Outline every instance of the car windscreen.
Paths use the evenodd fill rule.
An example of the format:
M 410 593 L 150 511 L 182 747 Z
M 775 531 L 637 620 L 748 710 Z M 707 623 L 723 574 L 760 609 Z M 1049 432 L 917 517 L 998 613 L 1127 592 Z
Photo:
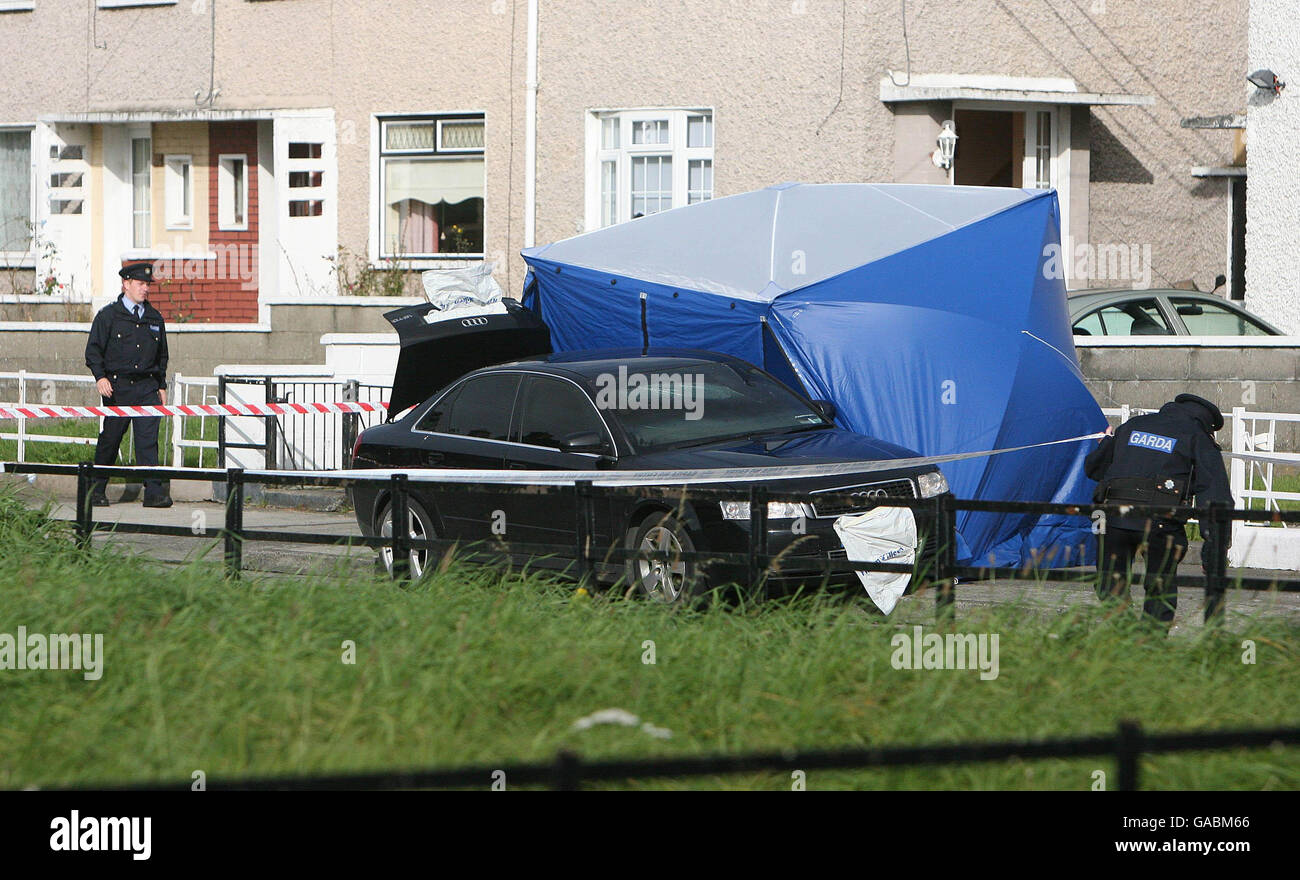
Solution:
M 597 407 L 617 419 L 637 451 L 700 445 L 710 441 L 764 434 L 782 434 L 830 428 L 832 423 L 783 385 L 752 366 L 702 362 L 675 365 L 672 372 L 654 372 L 621 365 L 616 372 L 595 377 Z

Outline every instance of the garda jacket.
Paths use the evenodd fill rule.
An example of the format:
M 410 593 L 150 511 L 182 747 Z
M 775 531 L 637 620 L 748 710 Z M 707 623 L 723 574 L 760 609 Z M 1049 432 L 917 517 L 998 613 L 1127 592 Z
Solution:
M 85 352 L 85 362 L 96 380 L 115 375 L 138 378 L 153 377 L 161 388 L 165 386 L 168 351 L 164 321 L 160 313 L 146 301 L 142 318 L 136 319 L 120 297 L 99 311 L 93 321 Z
M 1176 505 L 1193 503 L 1202 508 L 1213 502 L 1233 503 L 1226 467 L 1211 431 L 1215 415 L 1195 401 L 1168 402 L 1156 413 L 1137 416 L 1120 425 L 1111 436 L 1106 437 L 1085 459 L 1085 473 L 1098 482 L 1095 502 Z M 1230 534 L 1214 535 L 1204 517 L 1200 524 L 1207 551 L 1224 550 L 1230 543 Z M 1111 518 L 1109 526 L 1141 531 L 1149 527 L 1146 518 L 1138 517 Z M 1171 519 L 1155 519 L 1151 527 L 1158 529 L 1182 528 L 1182 523 Z

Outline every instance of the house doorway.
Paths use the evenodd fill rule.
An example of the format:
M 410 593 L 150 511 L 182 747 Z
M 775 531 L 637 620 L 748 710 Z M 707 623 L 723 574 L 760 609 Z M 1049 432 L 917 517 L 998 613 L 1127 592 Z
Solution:
M 954 183 L 958 185 L 1012 187 L 1022 187 L 1025 152 L 1025 113 L 1017 111 L 964 110 L 957 109 L 954 120 L 959 138 L 953 165 Z

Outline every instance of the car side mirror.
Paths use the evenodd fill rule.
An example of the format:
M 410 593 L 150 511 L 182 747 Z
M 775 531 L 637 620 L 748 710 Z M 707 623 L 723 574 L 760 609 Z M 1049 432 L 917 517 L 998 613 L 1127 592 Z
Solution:
M 834 403 L 828 400 L 817 400 L 812 402 L 828 421 L 834 421 L 838 412 L 837 408 Z
M 576 453 L 602 453 L 605 449 L 604 438 L 597 431 L 584 431 L 564 436 L 560 441 L 558 449 L 563 452 Z
M 1220 274 L 1216 276 L 1214 286 L 1210 292 L 1212 293 L 1225 286 L 1227 280 L 1225 275 Z

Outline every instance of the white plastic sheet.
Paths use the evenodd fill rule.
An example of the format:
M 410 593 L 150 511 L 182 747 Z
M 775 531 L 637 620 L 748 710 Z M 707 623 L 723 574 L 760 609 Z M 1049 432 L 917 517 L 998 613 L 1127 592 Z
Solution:
M 913 564 L 916 556 L 917 536 L 915 518 L 910 508 L 878 507 L 861 514 L 840 516 L 833 525 L 845 548 L 848 559 L 855 562 L 874 563 Z M 890 614 L 908 586 L 911 575 L 907 573 L 858 571 L 858 576 L 870 597 L 883 613 Z
M 438 310 L 446 310 L 467 306 L 487 306 L 501 302 L 503 291 L 492 275 L 495 263 L 485 262 L 470 268 L 429 270 L 422 273 L 421 278 L 426 297 Z

